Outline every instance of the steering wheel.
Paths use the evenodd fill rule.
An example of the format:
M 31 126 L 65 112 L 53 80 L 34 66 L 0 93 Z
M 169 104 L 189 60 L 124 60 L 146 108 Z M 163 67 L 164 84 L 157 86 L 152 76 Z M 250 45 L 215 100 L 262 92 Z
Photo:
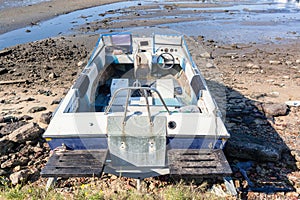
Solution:
M 170 69 L 174 66 L 175 62 L 175 60 L 174 56 L 170 53 L 165 52 L 161 54 L 157 57 L 157 61 L 158 67 L 164 70 L 166 70 Z

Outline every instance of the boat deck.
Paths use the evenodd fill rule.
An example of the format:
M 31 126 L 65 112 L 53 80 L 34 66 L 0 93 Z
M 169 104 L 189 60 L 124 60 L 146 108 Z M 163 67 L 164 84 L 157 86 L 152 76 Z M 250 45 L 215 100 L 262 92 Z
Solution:
M 106 159 L 107 154 L 107 150 L 82 150 L 68 151 L 58 152 L 54 151 L 53 155 L 50 158 L 46 165 L 42 170 L 41 175 L 44 177 L 60 177 L 64 178 L 75 177 L 101 177 Z

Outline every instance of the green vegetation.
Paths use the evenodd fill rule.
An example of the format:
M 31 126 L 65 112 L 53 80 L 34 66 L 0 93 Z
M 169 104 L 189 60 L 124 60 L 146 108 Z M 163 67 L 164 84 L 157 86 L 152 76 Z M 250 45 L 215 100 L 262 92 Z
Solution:
M 186 184 L 182 182 L 171 184 L 172 183 L 163 184 L 159 181 L 153 180 L 143 182 L 140 191 L 136 190 L 134 185 L 136 181 L 132 180 L 122 180 L 118 178 L 114 180 L 109 179 L 105 181 L 101 180 L 89 181 L 83 184 L 78 182 L 68 187 L 62 187 L 59 185 L 53 189 L 53 188 L 48 191 L 45 190 L 45 184 L 41 183 L 36 183 L 24 185 L 10 186 L 9 183 L 0 178 L 0 199 L 27 200 L 27 199 L 34 200 L 44 199 L 47 200 L 73 199 L 78 200 L 99 200 L 103 199 L 130 200 L 142 199 L 147 200 L 187 200 L 192 199 L 196 200 L 211 199 L 223 199 L 207 190 L 207 184 L 203 183 L 197 186 L 194 184 Z

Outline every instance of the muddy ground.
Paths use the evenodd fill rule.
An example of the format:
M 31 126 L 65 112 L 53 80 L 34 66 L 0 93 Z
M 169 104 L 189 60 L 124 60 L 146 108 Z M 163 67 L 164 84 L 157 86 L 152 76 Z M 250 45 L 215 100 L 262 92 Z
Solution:
M 24 121 L 24 116 L 31 116 L 27 122 L 34 121 L 44 128 L 48 125 L 41 120 L 42 113 L 53 112 L 60 100 L 73 83 L 84 65 L 92 48 L 88 44 L 95 43 L 97 36 L 77 36 L 69 38 L 56 38 L 39 41 L 11 48 L 1 52 L 1 87 L 0 94 L 1 116 L 5 117 L 12 116 L 17 117 L 20 121 Z M 259 102 L 283 103 L 288 100 L 296 100 L 300 99 L 298 91 L 300 87 L 299 54 L 300 46 L 296 44 L 266 46 L 260 45 L 220 45 L 213 41 L 205 41 L 200 37 L 196 37 L 198 43 L 189 44 L 197 49 L 192 49 L 192 55 L 197 64 L 206 56 L 198 53 L 197 44 L 202 45 L 208 52 L 205 65 L 200 66 L 208 82 L 218 81 L 219 86 L 223 87 L 229 101 L 231 94 L 237 93 L 242 97 L 237 99 L 243 103 L 248 101 Z M 287 146 L 288 154 L 294 156 L 286 160 L 281 159 L 276 162 L 254 162 L 250 176 L 254 183 L 260 185 L 280 183 L 280 188 L 285 187 L 289 190 L 295 190 L 299 193 L 300 168 L 299 149 L 299 128 L 300 124 L 299 107 L 290 107 L 290 112 L 286 116 L 272 117 L 273 121 L 269 122 L 265 129 L 256 130 L 257 137 L 263 134 L 268 134 L 270 127 L 275 130 L 270 137 L 275 137 L 275 141 Z M 226 120 L 228 129 L 235 134 L 239 134 L 244 128 L 248 128 L 247 123 L 231 119 L 241 119 L 241 111 L 237 110 L 235 116 L 227 116 Z M 244 178 L 237 170 L 233 177 L 238 187 L 246 187 Z M 35 107 L 45 107 L 45 110 L 33 112 L 29 110 Z M 10 122 L 2 122 L 1 127 L 2 132 Z M 236 158 L 231 158 L 232 165 L 240 161 Z M 37 166 L 39 171 L 46 161 L 43 156 L 43 163 Z M 237 103 L 227 102 L 227 107 Z M 288 192 L 289 195 L 294 196 L 298 193 Z M 257 193 L 257 195 L 268 195 L 264 193 Z M 210 71 L 217 71 L 212 76 Z M 283 195 L 284 191 L 275 195 Z M 5 84 L 10 80 L 12 84 Z M 272 180 L 268 179 L 272 173 Z M 255 195 L 250 192 L 246 195 Z M 45 152 L 49 152 L 46 148 Z

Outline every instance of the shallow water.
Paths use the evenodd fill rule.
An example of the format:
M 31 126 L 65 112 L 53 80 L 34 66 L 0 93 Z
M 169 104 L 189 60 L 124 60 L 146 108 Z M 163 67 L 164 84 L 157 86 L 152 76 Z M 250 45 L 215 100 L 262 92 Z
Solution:
M 208 8 L 178 8 L 182 10 L 188 9 L 192 11 L 189 17 L 193 17 L 192 10 L 207 10 L 212 12 L 201 14 L 202 20 L 157 25 L 155 26 L 165 26 L 188 35 L 195 36 L 202 35 L 207 39 L 211 39 L 228 43 L 249 43 L 253 42 L 260 43 L 277 42 L 281 39 L 295 39 L 300 37 L 300 6 L 299 1 L 294 0 L 278 0 L 270 1 L 260 0 L 255 2 L 246 0 L 237 2 L 225 1 L 211 1 L 228 4 L 226 8 L 222 7 Z M 124 13 L 124 8 L 132 6 L 137 6 L 140 1 L 130 1 L 101 6 L 82 10 L 59 16 L 39 24 L 35 26 L 31 26 L 16 30 L 0 35 L 0 49 L 19 44 L 56 36 L 78 34 L 90 34 L 107 32 L 112 31 L 127 31 L 124 29 L 100 29 L 95 32 L 82 32 L 79 28 L 83 25 L 95 21 L 100 21 L 105 18 L 118 16 L 121 18 L 131 12 L 135 12 L 128 9 Z M 167 2 L 169 5 L 172 1 L 160 1 L 143 1 L 142 5 L 152 4 L 156 5 L 160 5 Z M 226 10 L 226 12 L 213 12 L 220 9 Z M 105 12 L 112 9 L 115 12 Z M 150 20 L 156 17 L 152 17 L 144 20 Z M 163 9 L 162 5 L 159 9 Z M 105 16 L 100 14 L 105 13 Z

